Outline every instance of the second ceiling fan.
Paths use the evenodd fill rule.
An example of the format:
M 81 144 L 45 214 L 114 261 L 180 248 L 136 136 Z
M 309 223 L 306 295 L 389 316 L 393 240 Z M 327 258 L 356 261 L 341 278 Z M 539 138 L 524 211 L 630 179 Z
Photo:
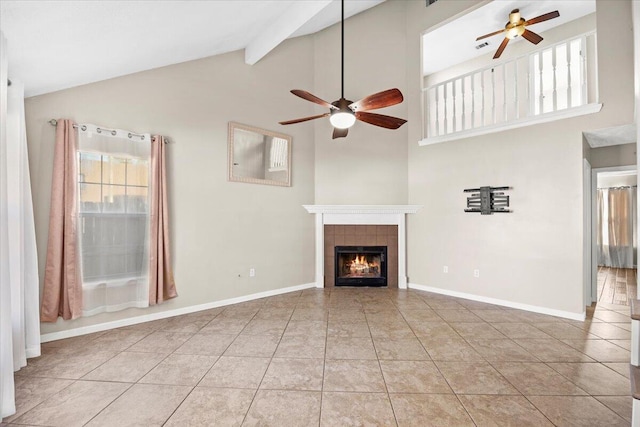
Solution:
M 403 101 L 403 94 L 396 88 L 387 90 L 370 95 L 356 102 L 345 99 L 344 94 L 344 0 L 342 0 L 341 35 L 341 98 L 331 103 L 324 100 L 306 91 L 297 89 L 291 90 L 294 95 L 330 109 L 328 113 L 280 122 L 281 125 L 288 125 L 307 121 L 329 116 L 329 120 L 334 128 L 332 138 L 335 139 L 347 136 L 349 128 L 358 120 L 377 126 L 389 129 L 397 129 L 407 121 L 400 118 L 368 112 L 368 111 L 382 108 L 398 104 Z
M 560 16 L 559 12 L 557 11 L 550 12 L 528 20 L 525 20 L 521 15 L 518 9 L 514 9 L 509 15 L 509 20 L 503 29 L 478 37 L 476 41 L 503 33 L 506 36 L 498 48 L 493 58 L 496 59 L 500 57 L 507 45 L 509 41 L 518 37 L 521 36 L 530 42 L 536 45 L 542 41 L 543 37 L 527 29 L 527 26 L 546 21 Z

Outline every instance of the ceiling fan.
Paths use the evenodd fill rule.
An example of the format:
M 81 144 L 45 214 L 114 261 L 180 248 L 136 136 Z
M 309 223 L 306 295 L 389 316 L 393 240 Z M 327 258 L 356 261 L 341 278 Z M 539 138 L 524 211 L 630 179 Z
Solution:
M 507 45 L 509 41 L 518 37 L 521 36 L 530 42 L 537 45 L 544 38 L 539 35 L 527 29 L 527 26 L 546 21 L 560 16 L 559 12 L 555 11 L 544 14 L 526 21 L 521 15 L 518 9 L 514 9 L 509 15 L 509 19 L 504 29 L 481 36 L 476 39 L 476 41 L 503 33 L 506 35 L 504 39 L 498 48 L 493 58 L 496 59 L 500 57 Z
M 396 88 L 387 90 L 370 95 L 356 102 L 345 99 L 344 94 L 344 0 L 342 0 L 341 37 L 341 98 L 331 103 L 325 101 L 306 91 L 297 89 L 291 90 L 294 95 L 306 100 L 328 108 L 329 112 L 323 114 L 286 121 L 278 122 L 282 125 L 294 124 L 329 116 L 329 120 L 334 128 L 332 139 L 347 137 L 348 129 L 358 120 L 377 126 L 392 129 L 397 129 L 407 121 L 400 118 L 368 112 L 368 111 L 382 108 L 398 104 L 403 101 L 403 94 Z

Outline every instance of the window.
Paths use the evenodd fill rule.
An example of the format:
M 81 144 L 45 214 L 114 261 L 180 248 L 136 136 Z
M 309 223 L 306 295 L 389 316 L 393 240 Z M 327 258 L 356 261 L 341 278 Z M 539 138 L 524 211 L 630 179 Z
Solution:
M 82 254 L 82 278 L 85 283 L 135 277 L 139 277 L 146 250 L 145 245 L 148 209 L 148 191 L 149 165 L 147 160 L 122 158 L 86 152 L 79 152 L 79 219 Z

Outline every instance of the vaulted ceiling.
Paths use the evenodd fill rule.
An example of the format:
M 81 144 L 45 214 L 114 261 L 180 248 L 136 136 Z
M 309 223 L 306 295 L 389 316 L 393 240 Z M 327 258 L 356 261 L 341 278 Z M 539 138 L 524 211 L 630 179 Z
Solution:
M 204 1 L 182 0 L 153 1 L 141 0 L 65 1 L 35 0 L 1 0 L 0 5 L 0 28 L 8 42 L 9 77 L 24 82 L 26 96 L 37 95 L 141 71 L 242 49 L 245 49 L 245 63 L 254 64 L 285 39 L 315 33 L 340 21 L 340 0 L 226 0 Z M 345 5 L 345 17 L 357 14 L 380 3 L 385 0 L 346 0 Z

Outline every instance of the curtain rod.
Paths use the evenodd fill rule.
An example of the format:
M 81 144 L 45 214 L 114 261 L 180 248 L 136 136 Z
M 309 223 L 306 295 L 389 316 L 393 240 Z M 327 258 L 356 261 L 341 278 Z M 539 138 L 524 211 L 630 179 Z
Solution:
M 99 134 L 102 131 L 107 131 L 114 135 L 116 134 L 116 130 L 98 127 L 97 130 Z M 144 137 L 144 134 L 139 134 L 131 132 L 129 132 L 127 137 L 131 138 L 132 136 L 143 137 Z M 86 126 L 84 125 L 80 126 L 76 124 L 72 124 L 75 129 L 79 128 L 84 131 L 86 130 Z M 57 121 L 56 119 L 52 119 L 47 122 L 53 126 L 57 126 Z M 168 139 L 165 136 L 164 140 L 166 145 L 168 143 Z
M 610 189 L 621 189 L 632 188 L 636 187 L 637 189 L 637 185 L 633 185 L 629 186 L 624 186 L 606 187 L 600 187 L 596 188 L 599 190 Z

